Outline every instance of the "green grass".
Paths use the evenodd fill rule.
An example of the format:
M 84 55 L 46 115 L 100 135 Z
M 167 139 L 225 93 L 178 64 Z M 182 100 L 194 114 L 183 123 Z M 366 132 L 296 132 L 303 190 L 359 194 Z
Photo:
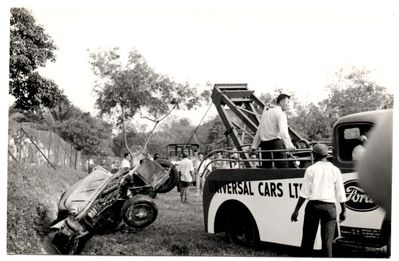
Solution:
M 155 200 L 159 210 L 158 219 L 151 225 L 143 229 L 133 229 L 121 224 L 118 230 L 110 232 L 106 234 L 96 235 L 90 239 L 82 253 L 84 255 L 128 255 L 151 256 L 281 256 L 288 255 L 280 250 L 272 250 L 267 247 L 249 248 L 226 242 L 223 235 L 214 235 L 205 233 L 202 206 L 202 198 L 191 195 L 189 204 L 182 204 L 178 193 L 175 189 L 167 194 L 159 194 Z M 7 254 L 43 254 L 40 243 L 48 235 L 50 222 L 56 217 L 57 209 L 57 204 L 62 192 L 86 174 L 69 169 L 59 169 L 55 171 L 49 168 L 20 165 L 9 161 L 8 172 L 7 230 Z
M 146 256 L 150 255 L 157 256 L 177 256 L 181 255 L 186 256 L 281 256 L 282 253 L 273 252 L 265 248 L 249 248 L 226 242 L 223 235 L 215 235 L 205 233 L 202 207 L 202 198 L 191 195 L 191 200 L 189 204 L 184 204 L 180 202 L 180 195 L 174 190 L 165 194 L 159 194 L 155 200 L 159 210 L 158 218 L 153 224 L 146 228 L 142 229 L 132 229 L 124 225 L 117 231 L 103 235 L 98 235 L 92 238 L 88 243 L 82 254 L 87 255 L 135 255 Z
M 9 162 L 8 168 L 7 219 L 7 250 L 8 254 L 41 254 L 40 241 L 48 234 L 50 222 L 55 218 L 57 211 L 57 204 L 62 192 L 81 177 L 85 174 L 68 169 L 59 169 L 55 171 L 49 168 L 36 166 L 21 165 L 14 162 Z

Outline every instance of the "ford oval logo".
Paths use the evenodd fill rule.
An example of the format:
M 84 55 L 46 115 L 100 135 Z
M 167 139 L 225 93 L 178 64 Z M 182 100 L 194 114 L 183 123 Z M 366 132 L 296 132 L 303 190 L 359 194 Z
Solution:
M 373 202 L 373 201 L 364 191 L 358 184 L 357 180 L 349 180 L 344 183 L 345 190 L 347 201 L 345 206 L 354 211 L 362 212 L 371 211 L 378 208 L 379 206 Z

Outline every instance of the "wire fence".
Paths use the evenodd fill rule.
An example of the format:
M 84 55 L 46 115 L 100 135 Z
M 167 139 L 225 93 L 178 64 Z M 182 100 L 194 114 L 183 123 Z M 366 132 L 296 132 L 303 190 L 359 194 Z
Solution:
M 68 167 L 76 169 L 82 169 L 81 152 L 75 150 L 73 146 L 65 141 L 55 133 L 51 131 L 46 131 L 34 129 L 20 124 L 14 124 L 10 126 L 8 136 L 8 150 L 9 160 L 13 160 L 22 163 L 33 165 L 49 166 L 55 169 L 58 167 Z

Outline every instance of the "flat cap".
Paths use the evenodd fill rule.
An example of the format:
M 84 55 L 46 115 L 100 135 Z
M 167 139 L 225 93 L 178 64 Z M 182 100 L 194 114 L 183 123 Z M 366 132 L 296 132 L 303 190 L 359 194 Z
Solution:
M 324 144 L 315 144 L 312 149 L 313 153 L 317 154 L 321 156 L 327 156 L 328 154 L 328 147 Z

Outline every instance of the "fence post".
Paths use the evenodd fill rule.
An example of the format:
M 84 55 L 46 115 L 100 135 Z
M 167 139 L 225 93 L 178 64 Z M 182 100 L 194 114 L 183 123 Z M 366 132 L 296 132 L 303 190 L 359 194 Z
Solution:
M 59 154 L 60 144 L 59 137 L 56 136 L 57 150 L 56 154 L 55 152 L 56 163 L 59 164 Z
M 79 151 L 75 150 L 75 161 L 74 168 L 76 171 L 77 167 L 77 162 L 78 156 L 78 152 Z
M 51 154 L 51 145 L 52 137 L 51 139 L 52 135 L 52 131 L 49 131 L 50 135 L 49 136 L 48 154 L 48 159 L 51 159 L 51 156 L 50 158 Z
M 69 167 L 70 167 L 74 166 L 72 164 L 73 159 L 72 161 L 73 157 L 73 147 L 71 143 L 70 147 L 71 145 L 70 158 Z

